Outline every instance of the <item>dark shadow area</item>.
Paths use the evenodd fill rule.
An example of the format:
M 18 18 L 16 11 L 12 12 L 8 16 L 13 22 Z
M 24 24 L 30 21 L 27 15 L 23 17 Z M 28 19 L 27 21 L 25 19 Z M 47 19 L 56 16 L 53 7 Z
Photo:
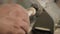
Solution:
M 47 31 L 39 30 L 36 29 L 32 30 L 32 33 L 35 34 L 51 34 L 51 32 Z

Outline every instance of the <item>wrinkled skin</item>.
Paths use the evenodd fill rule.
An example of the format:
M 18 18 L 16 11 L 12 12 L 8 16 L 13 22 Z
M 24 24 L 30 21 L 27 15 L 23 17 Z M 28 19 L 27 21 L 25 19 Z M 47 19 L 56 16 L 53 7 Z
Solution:
M 26 34 L 28 32 L 29 28 L 29 18 L 27 12 L 28 11 L 21 6 L 17 4 L 5 4 L 4 6 L 3 4 L 1 8 L 0 6 L 0 34 Z

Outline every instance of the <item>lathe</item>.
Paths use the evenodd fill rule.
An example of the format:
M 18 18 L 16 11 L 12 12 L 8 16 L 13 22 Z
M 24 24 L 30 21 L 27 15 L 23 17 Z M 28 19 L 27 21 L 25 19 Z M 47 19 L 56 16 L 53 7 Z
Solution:
M 29 11 L 28 12 L 28 13 L 30 17 L 31 26 L 29 32 L 30 32 L 35 29 L 39 30 L 48 31 L 51 33 L 49 34 L 57 34 L 57 30 L 60 29 L 60 10 L 58 2 L 59 3 L 58 1 L 60 0 L 13 0 L 14 2 L 20 4 Z M 4 3 L 7 3 L 8 0 L 5 0 Z M 28 5 L 28 6 L 27 7 L 27 5 Z M 31 9 L 31 7 L 32 7 L 32 8 Z M 33 15 L 32 16 L 32 14 L 33 14 Z M 35 32 L 35 34 L 36 34 L 36 33 Z
M 33 26 L 33 29 L 38 29 L 38 30 L 45 30 L 45 31 L 50 31 L 51 32 L 51 34 L 60 34 L 56 32 L 60 32 L 58 31 L 60 26 L 60 8 L 59 8 L 59 4 L 58 4 L 59 2 L 58 2 L 59 0 L 30 0 L 31 4 L 30 5 L 33 5 L 34 8 L 37 8 L 37 11 L 36 12 L 37 12 L 35 16 L 36 16 L 37 19 L 36 19 L 34 26 Z M 35 19 L 35 18 L 34 18 Z M 31 19 L 32 20 L 32 19 Z M 33 22 L 33 21 L 32 22 Z

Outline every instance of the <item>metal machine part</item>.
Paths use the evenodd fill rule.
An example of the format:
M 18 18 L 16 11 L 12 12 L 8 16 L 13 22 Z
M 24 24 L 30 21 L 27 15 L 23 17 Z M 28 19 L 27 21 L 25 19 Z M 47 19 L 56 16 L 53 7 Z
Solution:
M 55 30 L 56 30 L 56 26 L 57 26 L 60 20 L 60 9 L 54 1 L 55 0 L 35 0 L 38 1 L 40 4 L 44 9 L 45 10 L 43 14 L 41 14 L 41 15 L 37 21 L 38 23 L 35 23 L 40 25 L 36 26 L 38 25 L 35 26 L 36 29 L 40 29 L 41 31 L 41 29 L 49 31 L 51 31 L 52 34 L 54 34 Z M 43 21 L 44 21 L 44 22 L 43 23 Z M 39 23 L 39 22 L 40 22 L 41 23 Z M 45 28 L 47 29 L 44 29 Z
M 57 28 L 57 26 L 60 26 L 58 24 L 60 20 L 60 15 L 59 17 L 60 13 L 60 9 L 54 1 L 55 0 L 31 0 L 32 4 L 37 4 L 38 5 L 40 10 L 38 11 L 41 12 L 42 11 L 41 15 L 39 12 L 40 15 L 38 15 L 37 20 L 35 23 L 34 27 L 33 28 L 40 30 L 50 31 L 52 34 L 55 34 L 55 32 Z M 43 11 L 43 9 L 44 9 L 44 10 Z

